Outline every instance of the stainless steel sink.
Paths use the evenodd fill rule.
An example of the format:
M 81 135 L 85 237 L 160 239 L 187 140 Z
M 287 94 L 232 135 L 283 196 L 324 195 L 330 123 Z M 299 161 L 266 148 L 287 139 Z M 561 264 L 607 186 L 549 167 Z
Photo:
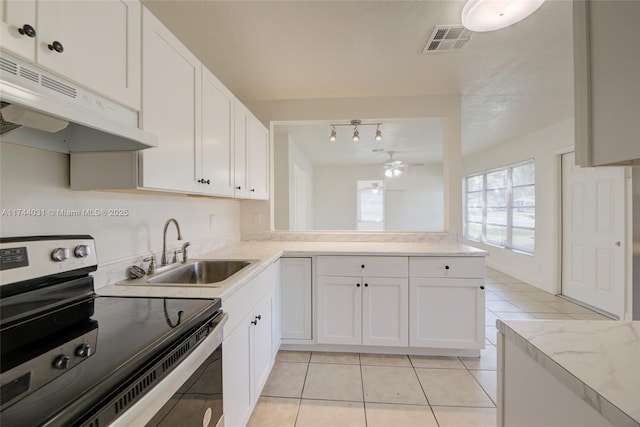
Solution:
M 160 284 L 175 284 L 198 285 L 209 285 L 224 281 L 251 264 L 251 261 L 225 260 L 213 260 L 209 261 L 194 261 L 146 280 L 147 283 Z

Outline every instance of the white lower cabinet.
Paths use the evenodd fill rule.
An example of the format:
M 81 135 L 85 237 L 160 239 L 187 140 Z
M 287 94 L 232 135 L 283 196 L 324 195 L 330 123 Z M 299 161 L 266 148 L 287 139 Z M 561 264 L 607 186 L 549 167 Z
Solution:
M 233 332 L 225 336 L 223 343 L 223 387 L 224 399 L 223 399 L 225 422 L 226 427 L 244 426 L 250 415 L 254 404 L 251 386 L 252 381 L 251 376 L 253 371 L 251 353 L 251 328 L 247 326 L 252 319 L 253 311 L 241 320 L 241 324 Z
M 362 324 L 362 287 L 357 285 L 361 283 L 361 278 L 347 277 L 317 276 L 317 342 L 331 344 L 361 344 Z
M 229 315 L 229 321 L 225 327 L 225 337 L 223 343 L 223 364 L 224 412 L 226 427 L 244 427 L 249 419 L 270 372 L 274 361 L 274 335 L 273 331 L 274 317 L 274 299 L 276 288 L 276 267 L 272 265 L 226 301 L 223 298 L 223 308 Z
M 458 349 L 483 349 L 485 341 L 485 301 L 484 278 L 484 257 L 410 257 L 409 262 L 409 313 L 409 346 L 414 347 Z
M 376 346 L 407 346 L 408 342 L 408 280 L 404 278 L 364 278 L 364 284 L 362 304 L 362 344 Z
M 410 332 L 409 345 L 415 347 L 465 349 L 478 349 L 484 347 L 484 296 L 483 283 L 475 279 L 452 279 L 412 278 L 410 280 L 410 313 L 409 326 Z
M 280 275 L 281 338 L 285 340 L 312 340 L 312 297 L 311 293 L 312 289 L 312 277 L 311 258 L 280 258 Z
M 317 342 L 325 344 L 340 344 L 390 346 L 406 346 L 408 342 L 407 324 L 408 318 L 408 280 L 404 278 L 391 278 L 318 276 L 317 284 L 318 292 L 318 331 Z
M 318 257 L 317 296 L 317 342 L 323 344 L 341 344 L 383 346 L 408 346 L 408 298 L 407 257 L 357 257 Z M 356 274 L 360 272 L 374 273 L 384 277 L 378 277 Z M 343 273 L 354 275 L 334 275 Z

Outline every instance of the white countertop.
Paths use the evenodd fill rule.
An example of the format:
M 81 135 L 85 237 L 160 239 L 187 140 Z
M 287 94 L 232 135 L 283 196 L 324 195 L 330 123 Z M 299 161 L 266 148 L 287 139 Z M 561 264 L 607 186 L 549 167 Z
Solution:
M 188 285 L 182 286 L 136 285 L 124 285 L 110 284 L 95 290 L 99 295 L 126 296 L 147 296 L 197 298 L 222 298 L 229 297 L 276 260 L 283 256 L 296 257 L 306 257 L 324 255 L 431 256 L 488 256 L 486 251 L 460 244 L 411 242 L 339 242 L 265 241 L 245 241 L 193 257 L 193 259 L 216 259 L 253 260 L 252 264 L 216 286 L 198 286 Z
M 498 320 L 497 329 L 523 350 L 532 358 L 615 426 L 640 426 L 640 322 L 620 321 L 543 320 L 539 321 L 516 320 Z

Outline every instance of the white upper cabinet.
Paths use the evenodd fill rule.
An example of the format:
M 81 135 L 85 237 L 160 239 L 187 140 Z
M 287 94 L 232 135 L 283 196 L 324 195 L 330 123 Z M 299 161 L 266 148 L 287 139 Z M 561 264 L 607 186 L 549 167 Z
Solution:
M 58 74 L 135 110 L 140 110 L 140 18 L 142 7 L 138 1 L 105 0 L 79 1 L 9 1 L 0 3 L 2 48 L 23 58 L 36 63 Z
M 36 2 L 28 0 L 0 0 L 0 36 L 1 48 L 30 61 L 35 61 L 35 57 L 36 37 L 38 34 L 36 22 Z
M 640 164 L 640 85 L 637 80 L 640 75 L 640 55 L 638 51 L 640 40 L 640 1 L 588 1 L 574 1 L 574 55 L 576 163 L 581 166 L 591 166 L 625 164 Z
M 235 109 L 235 189 L 234 196 L 240 198 L 269 199 L 269 144 L 268 129 L 236 98 Z
M 193 54 L 177 40 L 159 20 L 145 9 L 143 13 L 143 87 L 141 123 L 145 131 L 158 135 L 159 140 L 158 147 L 149 149 L 139 153 L 141 165 L 141 187 L 152 189 L 198 193 L 201 187 L 197 180 L 195 167 L 196 149 L 201 143 L 201 64 Z
M 140 127 L 145 131 L 158 136 L 158 147 L 138 152 L 78 153 L 71 156 L 71 188 L 77 190 L 103 189 L 107 190 L 136 189 L 226 197 L 257 199 L 269 199 L 269 132 L 200 61 L 150 12 L 135 2 L 111 0 L 103 1 L 92 0 L 77 2 L 53 2 L 63 4 L 62 11 L 71 4 L 79 6 L 76 14 L 86 13 L 89 5 L 106 9 L 100 15 L 109 18 L 117 6 L 122 6 L 120 15 L 129 17 L 138 6 L 138 14 L 142 14 L 141 57 L 142 70 Z M 114 45 L 105 47 L 106 57 L 113 66 L 125 60 L 114 56 L 114 52 L 127 51 L 123 37 L 130 39 L 128 26 L 113 26 Z M 59 60 L 56 52 L 48 51 L 51 61 Z M 100 64 L 88 55 L 85 64 Z M 64 18 L 68 24 L 73 13 L 69 12 Z M 5 12 L 10 9 L 5 7 L 4 16 L 15 16 Z M 52 16 L 63 12 L 51 11 Z M 7 25 L 3 24 L 2 31 L 7 31 Z M 127 25 L 134 20 L 127 18 Z M 15 14 L 22 9 L 17 7 Z
M 253 199 L 269 199 L 269 138 L 268 131 L 264 125 L 256 118 L 250 114 L 248 130 L 249 130 L 248 145 L 248 155 L 249 197 Z
M 247 153 L 248 123 L 250 114 L 248 110 L 240 101 L 236 99 L 234 109 L 235 122 L 234 127 L 235 131 L 234 136 L 235 141 L 234 146 L 234 195 L 238 198 L 249 198 L 249 184 L 247 162 L 248 164 Z
M 203 193 L 221 196 L 234 196 L 234 190 L 234 95 L 203 65 L 202 70 L 202 144 L 196 149 L 196 176 Z

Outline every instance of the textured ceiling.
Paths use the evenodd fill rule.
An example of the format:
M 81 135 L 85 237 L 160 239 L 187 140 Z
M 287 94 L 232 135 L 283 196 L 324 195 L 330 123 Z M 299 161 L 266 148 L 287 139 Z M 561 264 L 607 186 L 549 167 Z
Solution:
M 460 15 L 464 2 L 455 0 L 435 1 L 246 1 L 143 0 L 146 6 L 179 38 L 245 103 L 268 100 L 460 94 L 462 98 L 463 152 L 469 153 L 517 138 L 536 130 L 573 116 L 571 0 L 549 0 L 531 17 L 507 29 L 488 33 L 475 33 L 464 50 L 424 55 L 421 51 L 436 24 L 460 24 Z

